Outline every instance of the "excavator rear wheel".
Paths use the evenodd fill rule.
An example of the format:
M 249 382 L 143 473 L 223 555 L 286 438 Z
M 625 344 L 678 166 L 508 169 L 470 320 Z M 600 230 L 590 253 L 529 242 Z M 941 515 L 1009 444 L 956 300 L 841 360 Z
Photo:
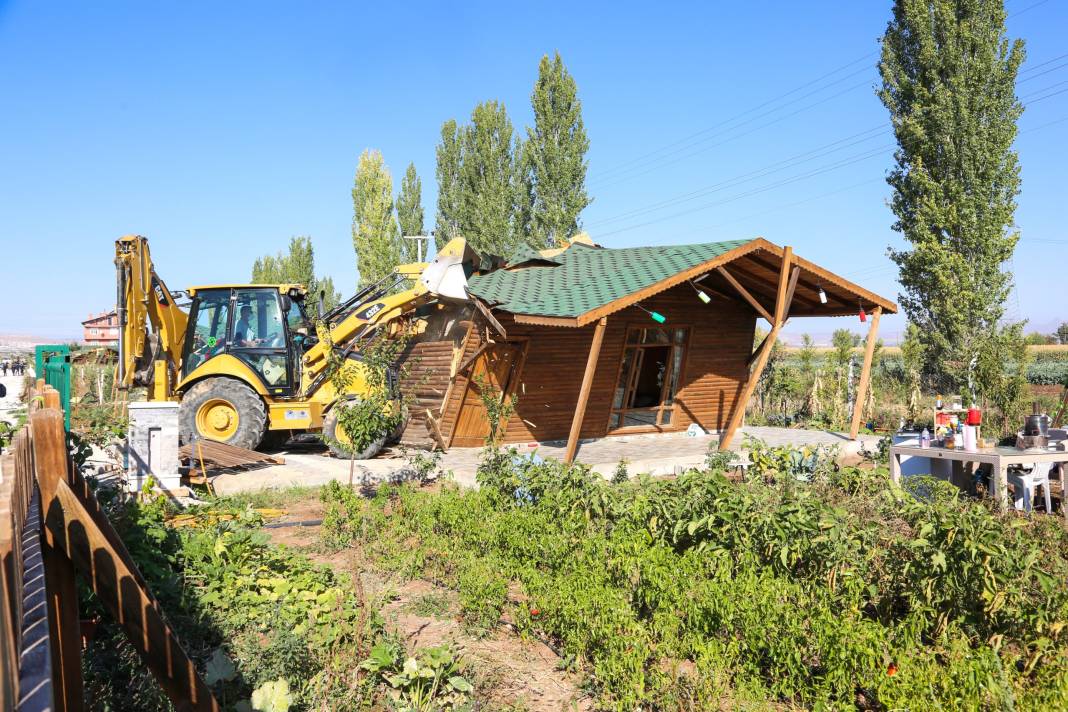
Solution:
M 267 415 L 264 402 L 254 390 L 243 382 L 229 378 L 208 378 L 193 385 L 183 396 L 179 410 L 180 433 L 183 441 L 189 443 L 198 438 L 216 441 L 253 450 L 260 444 L 266 431 Z

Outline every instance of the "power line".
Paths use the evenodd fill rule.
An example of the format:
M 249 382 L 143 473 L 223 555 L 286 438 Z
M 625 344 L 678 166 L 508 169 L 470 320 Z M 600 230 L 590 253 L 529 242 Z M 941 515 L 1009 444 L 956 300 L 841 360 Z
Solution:
M 879 126 L 867 130 L 766 166 L 704 188 L 658 202 L 642 208 L 638 208 L 595 222 L 590 225 L 605 225 L 656 212 L 672 206 L 691 201 L 737 185 L 815 160 L 823 155 L 812 155 L 839 144 L 845 144 L 829 152 L 837 151 L 880 136 Z M 855 155 L 823 167 L 736 195 L 721 201 L 709 203 L 639 224 L 600 233 L 606 236 L 628 231 L 712 207 L 716 207 L 733 201 L 844 167 L 881 154 L 886 149 L 893 148 L 895 144 L 889 144 L 874 150 Z M 1055 87 L 1068 84 L 1066 80 L 1035 91 L 1021 98 L 1028 99 Z M 1067 88 L 1030 101 L 1029 105 L 1068 90 Z M 867 136 L 851 143 L 846 142 L 861 136 Z
M 662 157 L 659 162 L 646 166 L 639 166 L 640 170 L 632 170 L 612 177 L 607 181 L 593 181 L 593 184 L 604 188 L 624 182 L 687 159 L 751 134 L 833 100 L 857 89 L 868 85 L 869 81 L 865 80 L 824 98 L 806 105 L 794 111 L 777 117 L 743 132 L 729 136 L 721 141 L 690 151 L 690 149 L 707 140 L 718 137 L 745 126 L 747 122 L 708 137 L 678 149 Z M 780 109 L 776 109 L 754 117 L 754 119 L 769 115 Z
M 878 53 L 873 52 L 859 58 L 828 72 L 789 91 L 785 92 L 734 116 L 712 125 L 659 148 L 614 166 L 601 173 L 600 175 L 610 174 L 635 163 L 639 163 L 664 151 L 673 148 L 722 126 L 733 122 L 778 101 L 792 95 L 824 80 L 844 70 L 870 59 Z
M 784 170 L 877 138 L 886 133 L 886 126 L 877 126 L 869 129 L 773 163 L 758 169 L 741 174 L 672 198 L 666 199 L 641 208 L 636 208 L 613 217 L 593 222 L 590 226 L 603 225 L 668 207 L 672 205 L 690 201 L 721 190 Z

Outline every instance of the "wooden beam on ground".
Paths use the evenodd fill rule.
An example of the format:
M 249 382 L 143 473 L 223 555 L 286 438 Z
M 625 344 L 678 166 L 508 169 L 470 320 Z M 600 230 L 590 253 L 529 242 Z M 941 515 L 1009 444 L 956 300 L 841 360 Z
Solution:
M 718 273 L 756 310 L 758 314 L 764 318 L 770 323 L 774 324 L 775 322 L 773 317 L 763 305 L 739 282 L 735 278 L 726 268 L 721 266 L 716 268 Z
M 788 245 L 784 250 L 778 285 L 775 312 L 771 321 L 772 327 L 758 351 L 756 362 L 748 376 L 745 385 L 734 404 L 727 428 L 720 440 L 719 448 L 722 452 L 728 449 L 744 417 L 746 407 L 765 367 L 789 309 L 788 290 L 793 259 L 792 249 Z
M 870 325 L 866 343 L 864 360 L 854 404 L 854 409 L 850 431 L 850 438 L 855 440 L 858 436 L 863 409 L 870 383 L 871 367 L 882 308 L 881 306 L 876 306 L 872 312 Z
M 570 463 L 574 461 L 586 409 L 607 322 L 607 317 L 601 317 L 596 324 L 594 331 L 577 403 L 568 439 L 564 462 Z

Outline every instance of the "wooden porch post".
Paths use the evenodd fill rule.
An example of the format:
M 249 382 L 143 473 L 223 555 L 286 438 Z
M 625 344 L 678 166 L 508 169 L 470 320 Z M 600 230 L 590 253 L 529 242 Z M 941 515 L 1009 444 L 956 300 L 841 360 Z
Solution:
M 792 248 L 788 246 L 784 248 L 779 278 L 774 317 L 771 322 L 772 328 L 762 344 L 756 358 L 756 363 L 734 405 L 727 429 L 720 440 L 719 447 L 721 451 L 727 450 L 744 417 L 745 409 L 765 367 L 778 335 L 789 313 L 789 301 L 793 298 L 789 288 L 793 259 Z
M 568 439 L 565 457 L 565 462 L 569 463 L 573 462 L 576 454 L 580 433 L 602 343 L 607 321 L 607 317 L 601 317 L 595 327 L 574 416 Z
M 882 307 L 877 305 L 873 310 L 872 317 L 866 342 L 865 355 L 854 404 L 854 409 L 850 431 L 850 438 L 855 440 L 858 436 L 863 409 L 870 383 L 870 373 Z

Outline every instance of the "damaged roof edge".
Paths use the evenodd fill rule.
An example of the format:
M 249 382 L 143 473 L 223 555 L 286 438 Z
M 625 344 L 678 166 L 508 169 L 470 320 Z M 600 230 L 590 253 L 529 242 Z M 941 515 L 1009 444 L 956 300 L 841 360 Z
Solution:
M 680 250 L 700 248 L 713 251 L 718 246 L 737 245 L 711 258 L 689 266 L 663 278 L 576 314 L 540 313 L 519 309 L 508 309 L 508 299 L 496 299 L 489 294 L 478 294 L 476 290 L 471 291 L 488 303 L 496 303 L 495 308 L 513 314 L 517 323 L 577 328 L 587 325 L 603 317 L 608 316 L 686 281 L 700 276 L 761 249 L 781 259 L 785 249 L 760 237 L 739 244 L 735 241 L 688 246 L 666 246 L 664 250 Z M 857 298 L 859 304 L 866 303 L 871 306 L 879 306 L 887 313 L 897 313 L 898 309 L 895 303 L 857 285 L 795 254 L 792 259 L 796 265 L 820 282 Z M 797 316 L 846 316 L 846 311 L 829 307 L 826 314 Z M 507 279 L 523 279 L 522 275 L 513 271 Z M 657 249 L 653 248 L 620 248 L 620 252 L 639 249 Z M 617 252 L 611 249 L 602 252 Z

